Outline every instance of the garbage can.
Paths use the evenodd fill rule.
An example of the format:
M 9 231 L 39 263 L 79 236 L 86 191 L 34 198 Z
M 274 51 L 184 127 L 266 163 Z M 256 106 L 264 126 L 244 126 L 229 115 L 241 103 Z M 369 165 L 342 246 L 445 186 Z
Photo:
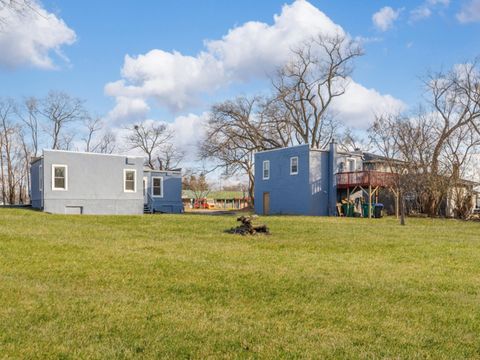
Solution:
M 381 218 L 383 215 L 383 211 L 384 205 L 380 203 L 376 203 L 374 209 L 374 217 L 377 218 Z
M 365 202 L 362 206 L 362 211 L 363 217 L 364 217 L 368 218 L 369 216 L 369 208 L 370 204 L 366 203 Z M 373 211 L 372 214 L 373 216 Z
M 343 216 L 347 217 L 348 215 L 348 205 L 347 203 L 343 203 L 342 206 L 342 210 Z

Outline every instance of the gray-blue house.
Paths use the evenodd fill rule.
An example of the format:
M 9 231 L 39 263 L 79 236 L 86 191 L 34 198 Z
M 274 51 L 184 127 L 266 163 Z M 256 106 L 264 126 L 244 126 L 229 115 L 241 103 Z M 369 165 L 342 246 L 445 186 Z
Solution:
M 144 158 L 135 156 L 89 153 L 55 150 L 44 150 L 42 156 L 32 161 L 30 191 L 32 207 L 51 213 L 68 214 L 141 214 L 145 212 L 156 212 L 179 213 L 184 211 L 181 196 L 181 171 L 158 171 L 144 168 Z
M 255 213 L 260 214 L 288 214 L 333 216 L 337 214 L 337 204 L 342 192 L 346 192 L 345 187 L 339 188 L 337 182 L 338 173 L 357 174 L 363 171 L 363 152 L 346 152 L 338 151 L 336 143 L 332 142 L 327 150 L 311 149 L 308 144 L 259 152 L 255 154 Z

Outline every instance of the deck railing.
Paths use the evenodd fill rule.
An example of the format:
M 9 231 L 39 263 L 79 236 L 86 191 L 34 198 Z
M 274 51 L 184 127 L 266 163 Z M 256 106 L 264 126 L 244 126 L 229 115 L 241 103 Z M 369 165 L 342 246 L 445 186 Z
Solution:
M 378 187 L 376 186 L 384 187 L 388 187 L 393 186 L 395 178 L 395 174 L 393 173 L 373 171 L 356 171 L 354 172 L 344 172 L 336 174 L 336 178 L 337 188 L 347 188 L 351 187 L 360 186 L 364 187 L 369 186 Z

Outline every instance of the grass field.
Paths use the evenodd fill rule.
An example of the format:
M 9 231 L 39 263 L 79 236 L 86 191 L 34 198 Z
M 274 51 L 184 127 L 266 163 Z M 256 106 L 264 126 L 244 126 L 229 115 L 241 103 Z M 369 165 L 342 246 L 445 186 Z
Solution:
M 224 230 L 236 224 L 233 216 L 173 215 L 99 217 L 50 215 L 33 211 L 1 209 L 0 214 L 0 358 L 349 358 L 480 358 L 480 224 L 446 220 L 409 219 L 406 227 L 400 227 L 395 219 L 370 220 L 303 217 L 271 217 L 263 218 L 274 234 L 267 237 L 247 237 L 225 234 Z

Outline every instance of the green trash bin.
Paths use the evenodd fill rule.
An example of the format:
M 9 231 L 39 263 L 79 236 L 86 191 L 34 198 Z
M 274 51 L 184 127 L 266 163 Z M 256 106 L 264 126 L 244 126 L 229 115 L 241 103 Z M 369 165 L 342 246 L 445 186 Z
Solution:
M 355 204 L 354 206 L 354 204 L 350 204 L 349 207 L 349 217 L 354 217 Z
M 369 216 L 369 207 L 371 208 L 370 204 L 364 203 L 366 204 L 362 204 L 362 213 L 363 217 L 364 217 L 368 218 Z M 373 215 L 373 210 L 372 208 L 371 214 L 372 218 L 374 214 Z
M 354 215 L 354 206 L 353 204 L 349 204 L 345 203 L 346 204 L 342 204 L 342 211 L 345 217 L 353 217 Z
M 344 203 L 343 205 L 342 203 L 342 212 L 345 217 L 348 216 L 348 204 Z

